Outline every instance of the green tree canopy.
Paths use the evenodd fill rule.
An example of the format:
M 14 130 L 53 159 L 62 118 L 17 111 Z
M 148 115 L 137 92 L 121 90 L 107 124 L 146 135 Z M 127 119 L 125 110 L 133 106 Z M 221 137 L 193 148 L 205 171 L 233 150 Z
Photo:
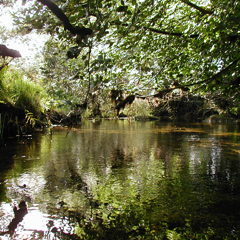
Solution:
M 159 1 L 149 0 L 140 1 L 136 0 L 110 0 L 89 0 L 85 1 L 67 0 L 37 0 L 24 1 L 25 7 L 23 11 L 17 11 L 14 15 L 18 31 L 22 33 L 28 33 L 35 29 L 40 32 L 49 33 L 52 37 L 52 46 L 58 49 L 59 54 L 57 58 L 61 57 L 63 62 L 74 70 L 72 75 L 63 77 L 69 80 L 77 76 L 88 84 L 84 91 L 94 91 L 96 87 L 121 89 L 143 95 L 164 89 L 176 81 L 182 86 L 190 87 L 193 92 L 214 93 L 227 97 L 232 97 L 234 101 L 240 97 L 239 92 L 240 78 L 239 74 L 240 46 L 240 5 L 238 1 L 216 0 L 205 1 L 201 0 L 183 0 L 179 1 L 173 0 L 163 0 Z M 56 72 L 54 68 L 49 68 L 49 59 L 45 58 L 48 71 Z M 48 50 L 51 45 L 51 39 L 48 43 Z M 85 84 L 79 84 L 80 88 Z

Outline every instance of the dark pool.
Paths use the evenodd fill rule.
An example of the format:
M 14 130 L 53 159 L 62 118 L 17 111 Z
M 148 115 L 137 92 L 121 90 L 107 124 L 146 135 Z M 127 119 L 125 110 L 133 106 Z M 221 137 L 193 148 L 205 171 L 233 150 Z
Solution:
M 71 129 L 60 127 L 53 127 L 52 131 L 25 136 L 21 139 L 8 140 L 5 145 L 0 146 L 0 239 L 135 239 L 240 239 L 240 136 L 239 127 L 234 124 L 202 124 L 143 122 L 123 120 L 103 120 L 94 122 L 85 120 L 80 126 Z M 20 202 L 26 203 L 26 208 L 18 207 Z M 13 206 L 17 207 L 14 214 Z

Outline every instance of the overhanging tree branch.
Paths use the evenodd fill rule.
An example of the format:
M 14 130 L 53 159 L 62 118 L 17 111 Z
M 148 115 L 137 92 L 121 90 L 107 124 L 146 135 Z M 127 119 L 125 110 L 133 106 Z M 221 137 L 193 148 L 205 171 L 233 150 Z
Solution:
M 159 33 L 164 35 L 175 36 L 183 36 L 183 33 L 175 32 L 170 32 L 157 29 L 153 28 L 146 27 L 142 27 L 134 26 L 137 28 L 144 28 L 146 30 L 153 31 L 151 32 Z
M 145 30 L 161 34 L 171 36 L 175 36 L 179 37 L 184 36 L 184 34 L 180 32 L 171 32 L 158 29 L 144 26 L 135 25 L 131 26 L 137 29 L 145 29 Z M 113 25 L 117 25 L 127 27 L 129 27 L 129 24 L 120 22 L 121 21 L 114 21 L 109 24 Z M 193 34 L 188 36 L 191 38 L 196 38 L 200 35 L 198 34 Z
M 0 47 L 0 58 L 4 59 L 3 60 L 1 64 L 0 65 L 0 71 L 6 66 L 8 66 L 11 61 L 15 58 L 17 58 L 21 57 L 21 53 L 20 55 L 19 51 L 12 49 L 10 49 L 4 45 L 1 44 Z
M 183 85 L 186 87 L 197 85 L 205 83 L 209 83 L 213 81 L 223 74 L 227 72 L 230 68 L 236 64 L 237 64 L 240 59 L 240 58 L 238 58 L 225 68 L 220 71 L 209 78 L 203 80 L 195 83 Z
M 205 79 L 201 81 L 189 84 L 180 85 L 172 88 L 164 89 L 153 95 L 143 96 L 137 96 L 140 98 L 153 97 L 157 97 L 161 98 L 164 97 L 165 94 L 170 92 L 174 90 L 175 89 L 183 89 L 181 90 L 186 91 L 190 90 L 187 88 L 189 87 L 202 84 L 205 83 L 209 83 L 213 81 L 223 74 L 227 72 L 230 68 L 236 64 L 237 64 L 240 59 L 240 58 L 239 58 L 234 61 L 228 66 L 212 76 L 212 77 Z M 196 90 L 198 90 L 203 86 L 201 86 Z
M 146 27 L 142 27 L 145 29 L 153 32 L 162 34 L 172 36 L 176 36 L 180 37 L 185 35 L 184 34 L 179 32 L 170 32 L 157 29 L 153 28 Z M 200 35 L 198 34 L 193 34 L 188 36 L 191 38 L 196 38 Z
M 213 14 L 213 11 L 206 9 L 195 4 L 187 0 L 181 0 L 181 1 L 191 7 L 196 9 L 202 13 L 203 14 L 209 14 L 209 15 Z
M 20 55 L 19 51 L 7 48 L 6 46 L 1 44 L 0 47 L 0 57 L 4 57 L 2 58 L 9 57 L 16 58 L 21 57 L 21 53 Z
M 70 22 L 68 18 L 60 8 L 54 3 L 50 0 L 38 0 L 38 2 L 42 3 L 42 4 L 47 6 L 54 14 L 59 19 L 60 19 L 63 24 L 65 29 L 70 31 L 73 35 L 78 35 L 84 37 L 88 35 L 92 35 L 93 31 L 91 29 L 83 27 L 75 26 L 73 26 Z

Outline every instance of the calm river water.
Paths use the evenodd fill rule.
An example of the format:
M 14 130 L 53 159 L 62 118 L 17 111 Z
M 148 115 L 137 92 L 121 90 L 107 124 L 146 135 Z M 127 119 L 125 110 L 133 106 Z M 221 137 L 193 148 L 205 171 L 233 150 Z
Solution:
M 0 146 L 0 239 L 140 239 L 240 239 L 240 134 L 238 125 L 223 125 L 146 122 L 130 122 L 126 120 L 104 120 L 99 122 L 84 121 L 79 127 L 70 129 L 58 127 L 52 128 L 52 133 L 40 133 L 33 136 L 26 136 L 22 139 L 17 141 L 13 140 L 4 145 Z M 20 211 L 18 206 L 22 202 Z M 16 205 L 15 215 L 13 209 Z

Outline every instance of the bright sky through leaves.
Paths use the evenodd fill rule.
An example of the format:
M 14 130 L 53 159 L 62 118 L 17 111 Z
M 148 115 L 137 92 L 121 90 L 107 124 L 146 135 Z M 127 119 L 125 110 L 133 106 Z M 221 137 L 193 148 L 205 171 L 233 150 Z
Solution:
M 35 33 L 31 33 L 31 34 L 24 36 L 23 37 L 19 36 L 12 38 L 2 39 L 0 37 L 0 44 L 4 44 L 5 45 L 9 48 L 17 50 L 21 53 L 22 57 L 27 60 L 32 61 L 35 55 L 35 54 L 40 53 L 43 46 L 47 38 L 47 35 L 40 35 Z M 0 5 L 0 19 L 1 27 L 7 29 L 5 30 L 10 31 L 14 28 L 12 19 L 11 14 L 12 9 L 4 7 L 3 9 Z M 18 4 L 15 6 L 19 7 Z

